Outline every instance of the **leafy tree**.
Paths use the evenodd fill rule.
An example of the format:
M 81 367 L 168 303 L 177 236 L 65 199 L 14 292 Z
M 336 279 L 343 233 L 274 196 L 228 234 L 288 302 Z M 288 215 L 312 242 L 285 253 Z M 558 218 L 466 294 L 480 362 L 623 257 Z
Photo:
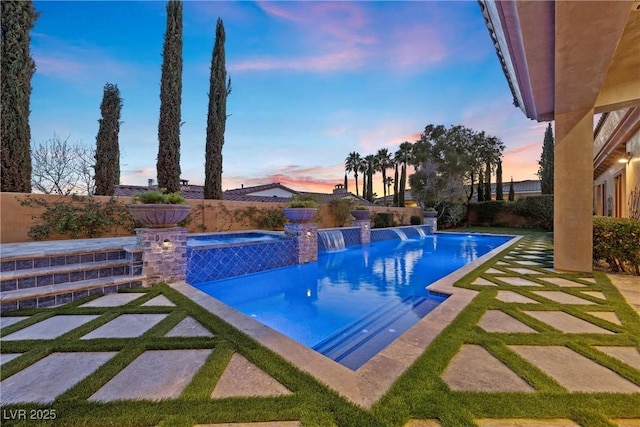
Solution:
M 514 201 L 515 199 L 515 193 L 513 179 L 511 176 L 510 186 L 509 189 L 508 200 L 510 201 Z
M 166 7 L 167 13 L 167 24 L 164 38 L 162 72 L 160 94 L 160 113 L 158 133 L 159 147 L 157 162 L 157 170 L 158 186 L 165 189 L 170 193 L 180 191 L 180 137 L 181 115 L 182 69 L 182 4 L 180 0 L 169 0 Z
M 31 150 L 32 156 L 32 186 L 35 191 L 40 193 L 65 195 L 74 194 L 86 194 L 90 195 L 94 193 L 94 182 L 92 174 L 93 164 L 96 154 L 92 148 L 80 142 L 73 144 L 68 142 L 69 137 L 63 140 L 54 134 L 53 138 L 37 145 Z
M 348 174 L 348 172 L 353 172 L 355 179 L 356 195 L 359 195 L 358 191 L 358 173 L 360 170 L 360 166 L 362 159 L 359 153 L 355 152 L 349 153 L 345 160 L 345 170 Z
M 496 172 L 496 200 L 501 201 L 505 200 L 504 199 L 503 190 L 502 172 L 503 174 L 502 167 L 502 161 L 498 160 Z
M 545 133 L 541 157 L 539 164 L 538 175 L 541 181 L 541 194 L 553 194 L 554 184 L 554 138 L 551 123 L 549 123 Z
M 122 101 L 117 85 L 106 83 L 104 87 L 103 99 L 100 107 L 102 116 L 99 122 L 99 128 L 96 140 L 95 167 L 95 194 L 113 196 L 115 189 L 115 185 L 120 184 L 120 171 L 119 162 L 120 158 L 119 145 L 119 140 L 120 116 L 122 105 Z
M 1 110 L 0 131 L 1 137 L 0 158 L 0 192 L 31 192 L 31 181 L 32 167 L 30 146 L 31 138 L 29 121 L 30 109 L 31 79 L 36 69 L 35 64 L 30 55 L 30 33 L 38 16 L 31 0 L 21 0 L 15 1 L 3 0 L 0 4 L 1 33 L 0 42 Z
M 227 76 L 225 61 L 225 50 L 224 46 L 226 37 L 223 22 L 219 17 L 216 27 L 216 35 L 212 57 L 210 81 L 209 104 L 207 123 L 206 153 L 204 199 L 222 199 L 222 150 L 224 142 L 224 136 L 226 125 L 226 100 L 231 91 L 231 80 Z

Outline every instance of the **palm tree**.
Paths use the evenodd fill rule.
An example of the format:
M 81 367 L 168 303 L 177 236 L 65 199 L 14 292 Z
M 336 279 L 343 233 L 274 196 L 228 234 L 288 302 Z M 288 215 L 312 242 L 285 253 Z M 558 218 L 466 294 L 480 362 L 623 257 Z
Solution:
M 382 175 L 383 190 L 384 198 L 384 203 L 386 206 L 387 191 L 386 182 L 387 184 L 386 170 L 390 168 L 392 163 L 391 155 L 386 147 L 381 149 L 379 149 L 376 155 L 377 163 L 377 170 L 381 171 Z
M 405 206 L 405 195 L 407 175 L 407 165 L 412 159 L 413 144 L 405 140 L 399 147 L 394 156 L 396 162 L 402 163 L 400 177 L 400 181 L 398 184 L 398 206 L 403 207 Z
M 367 200 L 373 203 L 373 176 L 375 172 L 378 168 L 377 167 L 378 164 L 376 155 L 366 155 L 365 159 L 367 166 L 366 172 L 367 174 Z
M 367 175 L 368 165 L 367 161 L 363 158 L 361 157 L 359 162 L 357 168 L 360 173 L 362 173 L 363 178 L 362 193 L 362 197 L 366 199 L 367 199 L 366 192 L 367 188 Z
M 358 175 L 361 159 L 360 154 L 354 151 L 350 153 L 345 160 L 345 169 L 347 173 L 352 172 L 354 173 L 356 190 L 356 194 L 358 197 Z
M 390 193 L 390 188 L 392 184 L 393 186 L 394 180 L 394 179 L 390 177 L 386 177 L 388 178 L 385 178 L 385 182 L 387 190 L 386 189 L 387 194 Z M 385 197 L 385 206 L 386 204 L 386 195 Z

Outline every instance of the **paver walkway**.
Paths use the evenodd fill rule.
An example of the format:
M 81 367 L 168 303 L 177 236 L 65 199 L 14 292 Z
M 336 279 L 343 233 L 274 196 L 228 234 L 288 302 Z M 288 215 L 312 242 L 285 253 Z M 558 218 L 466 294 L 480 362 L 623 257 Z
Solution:
M 145 290 L 100 297 L 75 308 L 75 314 L 47 316 L 45 308 L 30 316 L 0 317 L 0 328 L 8 332 L 0 341 L 51 340 L 64 335 L 66 340 L 89 343 L 110 340 L 134 340 L 142 336 L 156 336 L 167 340 L 184 340 L 181 349 L 149 349 L 134 355 L 125 355 L 123 351 L 52 352 L 0 382 L 0 405 L 34 402 L 47 403 L 70 391 L 109 364 L 123 365 L 118 373 L 106 379 L 86 398 L 91 401 L 106 402 L 121 399 L 173 399 L 183 393 L 196 373 L 214 358 L 222 358 L 206 340 L 215 340 L 217 335 L 195 319 L 180 312 L 179 304 L 162 294 L 149 299 Z M 506 345 L 509 351 L 548 376 L 550 381 L 571 392 L 598 392 L 639 393 L 640 387 L 624 375 L 629 370 L 640 370 L 640 354 L 635 346 L 615 345 L 616 334 L 624 327 L 620 317 L 608 302 L 610 295 L 589 275 L 558 275 L 552 269 L 553 254 L 547 239 L 520 244 L 471 283 L 470 288 L 483 292 L 493 292 L 497 306 L 480 315 L 477 325 L 485 334 L 545 336 L 552 333 L 560 344 L 563 336 L 585 335 L 591 351 L 604 356 L 595 361 L 564 345 Z M 452 390 L 468 391 L 537 393 L 536 387 L 526 381 L 516 367 L 478 344 L 463 344 L 442 372 L 442 378 Z M 212 389 L 211 399 L 257 396 L 281 396 L 293 393 L 242 355 L 235 353 L 226 357 L 226 364 Z M 566 419 L 476 419 L 476 423 L 482 427 L 521 426 L 577 426 L 574 421 Z M 300 425 L 299 421 L 229 424 L 205 424 L 211 426 L 291 427 Z M 1 353 L 0 364 L 14 367 L 29 352 Z M 640 287 L 620 278 L 630 304 L 638 311 L 640 305 L 633 302 Z M 439 421 L 413 419 L 405 425 L 411 427 L 440 426 Z M 623 426 L 640 425 L 640 420 L 610 419 L 611 423 Z M 122 311 L 116 316 L 109 314 L 114 307 Z

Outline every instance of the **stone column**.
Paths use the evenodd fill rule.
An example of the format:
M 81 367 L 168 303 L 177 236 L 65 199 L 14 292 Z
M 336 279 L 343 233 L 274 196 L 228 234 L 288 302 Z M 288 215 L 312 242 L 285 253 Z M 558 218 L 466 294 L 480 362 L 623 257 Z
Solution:
M 437 217 L 425 217 L 427 216 L 423 217 L 423 224 L 429 226 L 430 226 L 431 233 L 435 233 L 437 230 Z
M 285 226 L 285 235 L 290 236 L 295 238 L 297 243 L 297 259 L 299 264 L 307 263 L 317 261 L 318 255 L 318 242 L 317 223 L 287 223 Z
M 371 220 L 355 220 L 350 223 L 354 227 L 360 227 L 360 243 L 362 244 L 371 243 Z
M 146 275 L 150 284 L 162 282 L 171 282 L 185 280 L 187 268 L 187 229 L 180 227 L 174 227 L 172 228 L 140 228 L 136 229 L 138 247 L 142 248 L 143 254 L 142 274 Z
M 579 112 L 560 114 L 556 113 L 555 119 L 554 176 L 554 266 L 557 271 L 592 272 L 593 227 L 593 109 Z

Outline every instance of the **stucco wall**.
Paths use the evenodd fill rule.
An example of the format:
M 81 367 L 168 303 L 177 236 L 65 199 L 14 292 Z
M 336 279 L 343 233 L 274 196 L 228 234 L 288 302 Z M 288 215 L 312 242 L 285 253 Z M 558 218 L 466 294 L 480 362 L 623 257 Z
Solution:
M 256 229 L 255 225 L 248 222 L 244 223 L 235 219 L 234 212 L 250 207 L 261 208 L 283 208 L 288 204 L 265 202 L 260 203 L 250 202 L 207 200 L 187 200 L 192 207 L 192 220 L 188 227 L 190 232 L 205 232 Z M 21 206 L 19 200 L 23 200 L 28 194 L 12 193 L 0 193 L 0 243 L 6 243 L 30 241 L 28 234 L 29 228 L 38 223 L 37 217 L 43 212 L 43 208 L 30 208 Z M 412 215 L 421 216 L 421 210 L 417 208 L 400 208 L 372 207 L 372 211 L 383 212 L 394 212 L 397 222 L 408 225 Z M 327 205 L 320 205 L 319 210 L 319 228 L 329 228 L 338 226 Z M 41 197 L 51 203 L 71 199 L 67 197 L 54 195 L 38 195 L 34 194 L 33 197 Z M 125 230 L 116 230 L 116 232 L 103 237 L 134 235 Z M 131 197 L 118 197 L 117 199 L 125 204 L 131 201 Z M 105 202 L 111 198 L 103 196 L 94 196 L 97 200 Z M 67 239 L 67 236 L 52 236 L 51 240 L 60 239 Z

